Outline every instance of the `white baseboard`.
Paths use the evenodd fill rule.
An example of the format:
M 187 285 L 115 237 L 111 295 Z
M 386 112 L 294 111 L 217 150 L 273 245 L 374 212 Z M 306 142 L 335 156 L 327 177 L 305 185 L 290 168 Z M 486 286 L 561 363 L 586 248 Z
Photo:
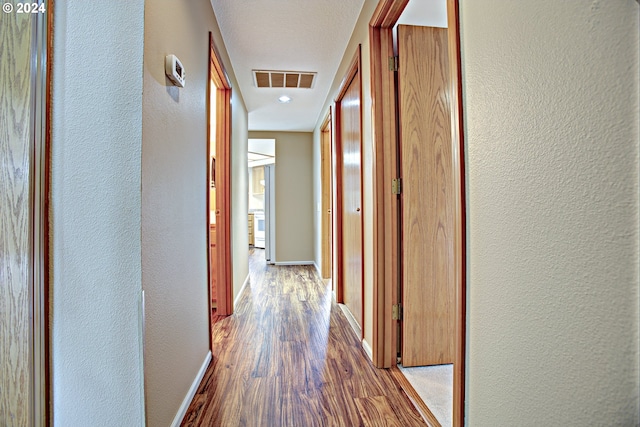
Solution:
M 314 261 L 283 261 L 279 262 L 275 262 L 275 265 L 284 265 L 282 266 L 289 265 L 314 265 Z
M 320 269 L 317 263 L 314 260 L 313 264 L 320 278 L 322 278 L 322 274 Z
M 364 337 L 362 340 L 362 346 L 365 352 L 371 361 L 373 362 L 372 348 L 371 347 Z
M 250 280 L 250 275 L 248 274 L 242 286 L 235 299 L 234 300 L 234 308 L 238 303 L 240 298 L 247 285 L 249 284 Z
M 191 386 L 171 424 L 171 427 L 179 427 L 192 401 L 203 378 L 207 368 L 211 362 L 212 356 L 211 351 L 208 351 L 204 361 L 198 373 Z

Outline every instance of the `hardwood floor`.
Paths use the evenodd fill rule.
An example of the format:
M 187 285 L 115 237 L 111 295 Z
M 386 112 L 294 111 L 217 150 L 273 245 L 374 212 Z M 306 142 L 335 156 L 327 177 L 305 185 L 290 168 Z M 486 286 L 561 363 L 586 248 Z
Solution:
M 376 369 L 370 362 L 341 310 L 332 300 L 331 291 L 311 266 L 266 266 L 262 250 L 253 249 L 250 260 L 250 283 L 243 293 L 233 315 L 213 324 L 213 359 L 185 416 L 182 426 L 422 426 L 426 425 L 387 370 Z

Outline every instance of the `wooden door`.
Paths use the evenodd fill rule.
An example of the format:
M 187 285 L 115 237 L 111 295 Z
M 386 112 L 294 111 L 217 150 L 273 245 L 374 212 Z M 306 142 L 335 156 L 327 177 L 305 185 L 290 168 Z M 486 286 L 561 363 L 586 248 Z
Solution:
M 341 269 L 342 273 L 341 290 L 343 301 L 351 313 L 360 328 L 360 334 L 362 334 L 363 322 L 363 261 L 362 234 L 362 187 L 361 174 L 362 168 L 361 145 L 361 94 L 360 73 L 358 67 L 355 72 L 350 74 L 339 101 L 339 124 L 341 155 L 341 220 L 342 250 Z
M 13 13 L 3 15 L 1 31 L 3 43 L 3 65 L 0 69 L 0 83 L 2 90 L 0 153 L 3 163 L 0 185 L 1 200 L 0 205 L 0 251 L 2 258 L 0 277 L 0 371 L 0 419 L 12 425 L 29 425 L 33 422 L 30 403 L 32 373 L 31 369 L 30 288 L 31 275 L 30 226 L 30 190 L 33 164 L 30 158 L 30 124 L 33 112 L 30 101 L 33 88 L 31 82 L 30 51 L 32 30 L 31 17 Z
M 321 131 L 321 175 L 322 197 L 321 221 L 322 225 L 322 278 L 326 279 L 331 278 L 332 262 L 332 215 L 331 211 L 332 201 L 331 147 L 331 120 L 329 115 Z
M 48 148 L 50 98 L 48 94 L 51 82 L 45 65 L 51 58 L 48 48 L 51 34 L 50 2 L 42 3 L 48 13 L 29 14 L 5 13 L 0 17 L 0 48 L 2 59 L 0 70 L 0 179 L 0 421 L 4 426 L 48 425 L 48 398 L 49 394 L 48 345 L 48 220 L 49 153 Z
M 439 28 L 398 26 L 398 89 L 402 191 L 402 247 L 403 261 L 402 296 L 403 312 L 402 335 L 402 366 L 435 365 L 453 363 L 455 344 L 455 306 L 454 209 L 455 205 L 451 130 L 447 30 Z

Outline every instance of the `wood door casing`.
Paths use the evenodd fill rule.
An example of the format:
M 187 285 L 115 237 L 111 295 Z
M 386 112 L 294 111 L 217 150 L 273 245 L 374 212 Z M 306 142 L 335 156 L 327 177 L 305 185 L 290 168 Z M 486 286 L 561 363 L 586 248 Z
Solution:
M 374 210 L 372 214 L 374 227 L 373 234 L 373 335 L 372 350 L 373 360 L 377 367 L 391 367 L 396 365 L 398 350 L 398 320 L 393 320 L 392 306 L 400 301 L 398 293 L 400 283 L 398 260 L 401 256 L 400 240 L 395 233 L 399 222 L 398 197 L 389 192 L 389 182 L 399 176 L 396 159 L 399 154 L 397 139 L 398 123 L 396 108 L 396 74 L 388 71 L 388 58 L 395 55 L 393 47 L 394 28 L 409 0 L 380 0 L 371 18 L 369 29 L 371 71 L 371 100 L 372 122 Z M 465 152 L 462 93 L 459 10 L 459 0 L 447 0 L 448 41 L 451 100 L 451 118 L 455 203 L 455 249 L 456 325 L 455 359 L 453 367 L 453 426 L 463 426 L 465 417 L 466 305 L 466 229 Z
M 332 185 L 331 162 L 331 118 L 329 114 L 321 132 L 321 175 L 322 197 L 321 207 L 322 240 L 322 278 L 327 279 L 331 278 L 332 262 L 332 214 L 331 210 L 332 202 Z
M 358 50 L 355 71 L 348 74 L 341 95 L 337 101 L 339 142 L 340 150 L 338 155 L 341 157 L 340 168 L 341 189 L 340 193 L 341 235 L 341 291 L 342 301 L 349 310 L 360 329 L 360 336 L 363 332 L 363 255 L 362 194 L 362 151 L 361 128 L 361 87 Z
M 210 302 L 216 295 L 216 315 L 231 315 L 233 310 L 232 278 L 231 239 L 231 200 L 230 179 L 231 167 L 230 156 L 231 114 L 231 87 L 221 59 L 216 50 L 212 34 L 209 32 L 209 92 L 207 138 L 207 187 L 210 188 L 210 180 L 213 174 L 215 178 L 215 192 L 207 191 L 207 230 L 209 273 L 209 286 Z M 210 206 L 215 206 L 215 236 L 210 235 Z M 215 147 L 215 170 L 212 171 L 213 163 L 209 160 Z M 211 238 L 215 238 L 215 251 L 212 251 Z M 210 200 L 211 196 L 215 198 L 215 204 Z
M 380 0 L 371 19 L 369 29 L 370 51 L 371 94 L 373 162 L 372 161 L 373 193 L 373 204 L 372 221 L 374 225 L 372 238 L 374 267 L 372 273 L 373 303 L 373 326 L 372 349 L 373 362 L 380 368 L 388 368 L 396 365 L 398 352 L 398 321 L 393 319 L 393 306 L 399 303 L 400 269 L 399 256 L 399 198 L 389 190 L 389 183 L 399 176 L 398 162 L 397 137 L 396 84 L 395 73 L 389 70 L 388 58 L 395 56 L 393 42 L 393 28 L 409 0 Z
M 455 263 L 454 252 L 455 202 L 452 152 L 447 34 L 447 29 L 400 25 L 398 29 L 398 43 L 399 65 L 398 70 L 401 172 L 403 181 L 402 199 L 403 273 L 402 288 L 403 297 L 402 366 L 415 366 L 453 363 L 455 351 Z

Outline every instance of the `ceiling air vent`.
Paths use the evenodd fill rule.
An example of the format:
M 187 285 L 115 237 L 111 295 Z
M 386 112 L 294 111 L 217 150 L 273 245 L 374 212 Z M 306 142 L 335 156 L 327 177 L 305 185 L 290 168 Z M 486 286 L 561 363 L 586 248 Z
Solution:
M 312 72 L 275 71 L 253 70 L 254 80 L 256 87 L 261 88 L 312 88 L 314 84 L 316 75 L 318 73 Z

